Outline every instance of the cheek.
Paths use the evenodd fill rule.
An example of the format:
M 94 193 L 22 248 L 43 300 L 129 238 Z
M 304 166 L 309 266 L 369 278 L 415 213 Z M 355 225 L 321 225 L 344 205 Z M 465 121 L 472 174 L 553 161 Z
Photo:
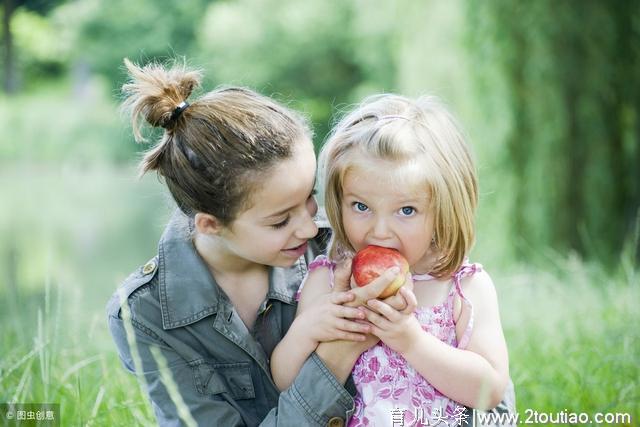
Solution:
M 425 234 L 429 237 L 429 241 L 434 235 L 435 231 L 435 227 L 434 222 L 432 218 L 428 218 L 425 222 Z
M 364 233 L 363 228 L 363 224 L 359 221 L 357 221 L 353 214 L 348 212 L 343 215 L 343 225 L 346 235 L 350 242 L 355 244 L 364 237 Z
M 248 240 L 245 240 L 245 244 L 254 248 L 255 251 L 261 251 L 266 252 L 271 251 L 275 248 L 283 245 L 288 238 L 288 233 L 282 230 L 273 229 L 269 227 L 255 232 L 255 233 L 248 237 Z
M 287 246 L 288 241 L 287 236 L 283 237 L 283 233 L 279 232 L 269 232 L 260 237 L 256 236 L 255 240 L 249 243 L 256 256 L 265 258 L 272 257 L 276 255 Z
M 410 222 L 403 222 L 399 224 L 397 229 L 398 233 L 407 245 L 417 248 L 423 245 L 427 241 L 431 241 L 432 228 L 422 220 Z

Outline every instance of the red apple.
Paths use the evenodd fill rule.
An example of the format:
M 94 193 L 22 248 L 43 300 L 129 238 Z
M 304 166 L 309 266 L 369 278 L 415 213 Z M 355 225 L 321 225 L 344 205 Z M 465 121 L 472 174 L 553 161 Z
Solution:
M 388 269 L 396 266 L 400 268 L 400 272 L 394 281 L 380 294 L 379 298 L 385 298 L 395 294 L 400 287 L 404 284 L 406 275 L 409 271 L 409 265 L 406 259 L 398 251 L 394 249 L 371 245 L 357 252 L 352 262 L 352 274 L 357 286 L 361 287 L 365 286 L 381 275 Z

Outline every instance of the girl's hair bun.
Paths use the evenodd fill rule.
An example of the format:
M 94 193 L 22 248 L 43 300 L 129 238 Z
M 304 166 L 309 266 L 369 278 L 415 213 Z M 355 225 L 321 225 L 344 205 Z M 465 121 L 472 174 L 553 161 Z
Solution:
M 199 86 L 202 78 L 201 72 L 196 70 L 188 70 L 184 64 L 176 64 L 168 69 L 157 63 L 151 63 L 141 67 L 124 58 L 124 62 L 130 77 L 130 81 L 122 86 L 122 90 L 125 96 L 123 104 L 123 109 L 131 114 L 134 138 L 139 142 L 146 141 L 141 132 L 143 119 L 152 126 L 173 130 L 181 120 L 172 120 L 172 116 L 177 107 L 189 97 L 194 89 Z

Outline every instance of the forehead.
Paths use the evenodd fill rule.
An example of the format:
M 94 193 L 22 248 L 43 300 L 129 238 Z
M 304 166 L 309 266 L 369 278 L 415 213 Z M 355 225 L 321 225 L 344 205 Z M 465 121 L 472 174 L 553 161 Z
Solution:
M 273 167 L 258 176 L 255 180 L 253 191 L 249 199 L 249 208 L 239 215 L 263 218 L 277 213 L 295 205 L 308 198 L 315 182 L 316 160 L 312 143 L 306 139 L 296 143 L 291 157 L 280 161 Z
M 368 156 L 359 159 L 346 169 L 342 183 L 344 194 L 352 193 L 364 197 L 394 199 L 421 199 L 428 200 L 429 196 L 427 178 L 422 166 L 417 162 L 411 161 L 400 161 L 381 159 Z

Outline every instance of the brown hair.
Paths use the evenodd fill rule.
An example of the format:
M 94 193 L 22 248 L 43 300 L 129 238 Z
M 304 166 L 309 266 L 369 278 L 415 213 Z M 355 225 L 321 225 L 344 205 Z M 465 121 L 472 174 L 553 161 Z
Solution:
M 155 127 L 163 127 L 164 131 L 158 142 L 145 155 L 140 164 L 141 174 L 154 170 L 163 177 L 178 207 L 189 217 L 201 212 L 213 215 L 224 225 L 229 225 L 241 210 L 248 208 L 248 200 L 263 173 L 279 161 L 291 157 L 294 143 L 304 138 L 311 138 L 310 126 L 303 117 L 269 98 L 246 88 L 236 87 L 221 87 L 207 93 L 190 103 L 186 109 L 179 107 L 201 83 L 200 71 L 187 70 L 184 65 L 175 65 L 168 69 L 158 63 L 139 67 L 125 58 L 124 62 L 131 79 L 122 89 L 126 97 L 122 106 L 131 116 L 136 141 L 145 142 L 141 129 L 143 120 Z
M 320 154 L 320 172 L 325 193 L 325 209 L 334 233 L 329 248 L 329 257 L 339 258 L 354 250 L 347 238 L 342 222 L 341 206 L 343 181 L 350 168 L 367 156 L 419 166 L 402 170 L 415 172 L 424 187 L 425 194 L 430 198 L 430 208 L 434 215 L 434 236 L 438 259 L 430 274 L 439 277 L 449 276 L 459 268 L 474 243 L 474 220 L 478 197 L 477 181 L 475 167 L 463 134 L 455 119 L 436 97 L 421 97 L 415 101 L 401 96 L 388 94 L 370 97 L 345 117 L 335 126 Z

